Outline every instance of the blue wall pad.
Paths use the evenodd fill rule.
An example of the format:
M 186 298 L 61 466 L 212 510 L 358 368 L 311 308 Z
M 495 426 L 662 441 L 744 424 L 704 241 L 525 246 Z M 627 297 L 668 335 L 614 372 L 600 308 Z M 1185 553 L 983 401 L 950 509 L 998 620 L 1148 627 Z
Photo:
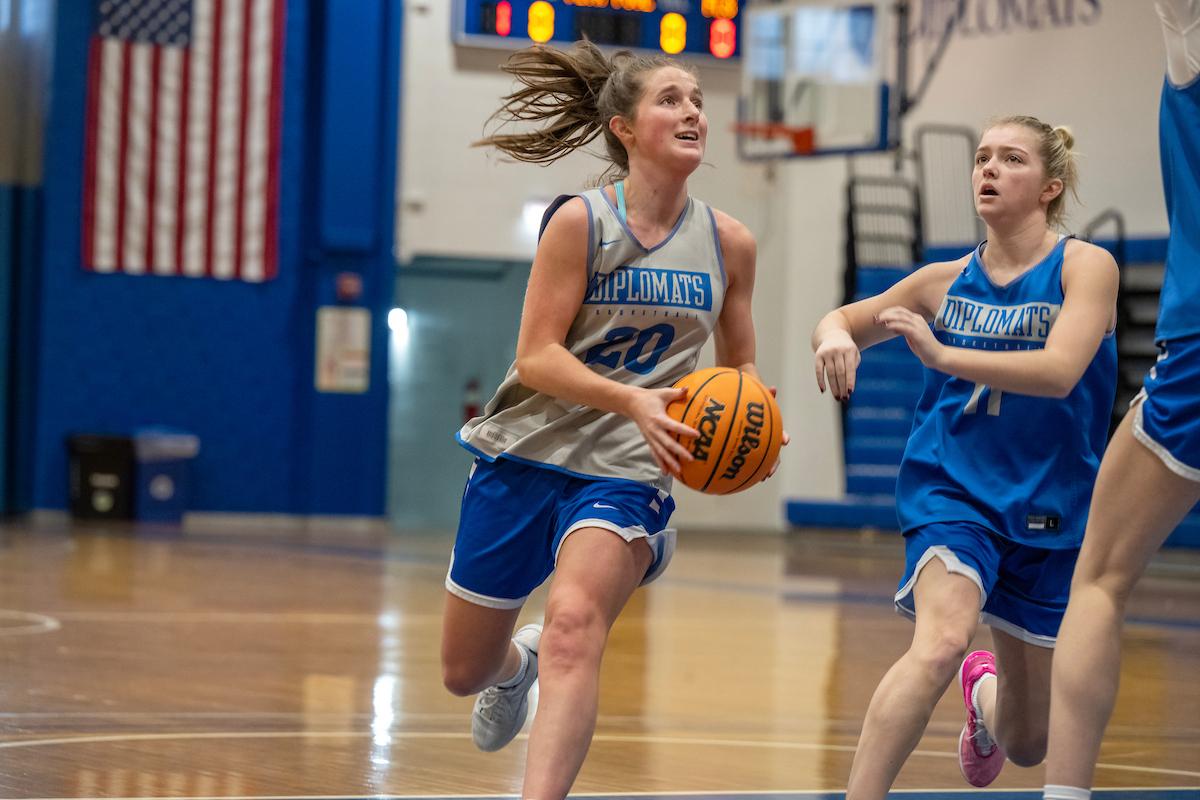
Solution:
M 29 453 L 31 482 L 22 503 L 33 508 L 65 508 L 67 480 L 65 438 L 73 432 L 127 433 L 143 425 L 165 425 L 195 433 L 202 441 L 194 466 L 192 510 L 276 513 L 382 515 L 386 504 L 387 312 L 392 300 L 396 111 L 399 95 L 400 3 L 394 0 L 286 4 L 284 47 L 278 278 L 261 284 L 193 278 L 95 274 L 82 269 L 80 231 L 88 48 L 96 6 L 93 0 L 61 0 L 57 14 L 52 114 L 47 126 L 43 257 L 38 267 L 37 328 L 31 340 L 37 360 Z M 336 275 L 347 270 L 361 275 L 363 292 L 354 304 L 371 311 L 370 389 L 364 394 L 319 394 L 314 387 L 315 319 L 318 307 L 336 303 Z M 374 174 L 373 198 L 348 210 L 368 217 L 319 216 L 338 207 L 345 184 L 319 181 L 321 165 L 347 175 Z M 350 135 L 341 125 L 323 125 L 324 114 L 344 112 L 336 98 L 323 97 L 322 88 L 352 86 L 358 118 L 375 129 L 346 142 L 330 143 L 321 137 Z M 337 165 L 320 160 L 328 145 L 343 146 Z
M 801 527 L 816 527 L 857 529 L 864 527 L 874 527 L 887 530 L 898 530 L 898 524 L 893 494 L 867 496 L 849 495 L 840 500 L 821 501 L 817 500 L 791 500 L 786 503 L 787 520 L 790 525 Z

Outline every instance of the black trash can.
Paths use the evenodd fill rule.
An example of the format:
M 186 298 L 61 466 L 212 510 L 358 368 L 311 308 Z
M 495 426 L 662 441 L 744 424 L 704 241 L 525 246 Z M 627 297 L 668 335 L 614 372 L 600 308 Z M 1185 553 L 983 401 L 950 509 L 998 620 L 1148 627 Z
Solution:
M 133 515 L 134 477 L 135 452 L 132 438 L 127 436 L 81 434 L 69 436 L 67 442 L 69 469 L 69 509 L 72 516 L 82 519 L 131 519 Z

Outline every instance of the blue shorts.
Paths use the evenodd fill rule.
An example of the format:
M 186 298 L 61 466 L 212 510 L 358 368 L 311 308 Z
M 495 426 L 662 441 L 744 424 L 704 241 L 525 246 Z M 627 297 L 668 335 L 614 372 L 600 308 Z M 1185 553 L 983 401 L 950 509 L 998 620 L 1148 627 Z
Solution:
M 1157 362 L 1147 375 L 1141 391 L 1131 404 L 1134 408 L 1133 434 L 1139 441 L 1157 455 L 1170 470 L 1193 481 L 1200 481 L 1200 334 L 1158 342 L 1160 352 Z
M 894 599 L 897 612 L 912 619 L 916 616 L 914 589 L 920 570 L 933 558 L 940 558 L 948 572 L 965 576 L 977 585 L 981 594 L 981 622 L 1032 645 L 1053 648 L 1067 604 L 1071 580 L 1078 555 L 1078 549 L 1047 550 L 1009 540 L 980 525 L 965 521 L 927 524 L 905 533 L 906 570 Z
M 608 529 L 629 542 L 644 538 L 655 556 L 642 584 L 648 583 L 664 571 L 674 550 L 676 531 L 666 527 L 676 504 L 667 492 L 629 480 L 586 479 L 551 468 L 500 458 L 492 462 L 475 459 L 462 500 L 459 527 L 445 584 L 448 591 L 466 601 L 491 608 L 512 609 L 521 607 L 528 595 L 553 573 L 564 538 L 583 527 Z

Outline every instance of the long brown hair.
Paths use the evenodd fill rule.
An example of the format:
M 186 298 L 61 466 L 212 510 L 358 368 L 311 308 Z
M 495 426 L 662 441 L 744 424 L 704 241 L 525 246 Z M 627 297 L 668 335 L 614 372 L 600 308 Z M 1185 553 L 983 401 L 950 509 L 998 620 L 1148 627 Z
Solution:
M 616 179 L 629 174 L 628 153 L 608 124 L 615 115 L 632 121 L 643 91 L 645 75 L 664 67 L 675 67 L 695 74 L 691 68 L 663 55 L 637 55 L 629 51 L 619 51 L 609 58 L 593 43 L 583 40 L 564 50 L 538 45 L 518 51 L 509 58 L 502 68 L 520 81 L 521 87 L 503 98 L 503 104 L 487 121 L 500 123 L 529 122 L 538 126 L 533 130 L 514 133 L 494 133 L 474 142 L 472 146 L 491 146 L 522 162 L 549 164 L 590 143 L 603 133 L 607 157 L 613 165 L 604 176 Z

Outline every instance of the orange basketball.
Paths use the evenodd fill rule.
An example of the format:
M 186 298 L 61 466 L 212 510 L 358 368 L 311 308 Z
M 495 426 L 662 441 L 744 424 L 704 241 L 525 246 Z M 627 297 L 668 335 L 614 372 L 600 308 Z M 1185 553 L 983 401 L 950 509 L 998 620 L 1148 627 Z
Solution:
M 677 437 L 696 459 L 682 464 L 682 481 L 688 487 L 705 493 L 723 495 L 743 490 L 763 480 L 777 460 L 783 432 L 781 415 L 774 397 L 758 379 L 735 369 L 718 367 L 699 370 L 680 379 L 674 386 L 688 389 L 687 397 L 669 404 L 667 414 L 700 432 L 698 438 Z

